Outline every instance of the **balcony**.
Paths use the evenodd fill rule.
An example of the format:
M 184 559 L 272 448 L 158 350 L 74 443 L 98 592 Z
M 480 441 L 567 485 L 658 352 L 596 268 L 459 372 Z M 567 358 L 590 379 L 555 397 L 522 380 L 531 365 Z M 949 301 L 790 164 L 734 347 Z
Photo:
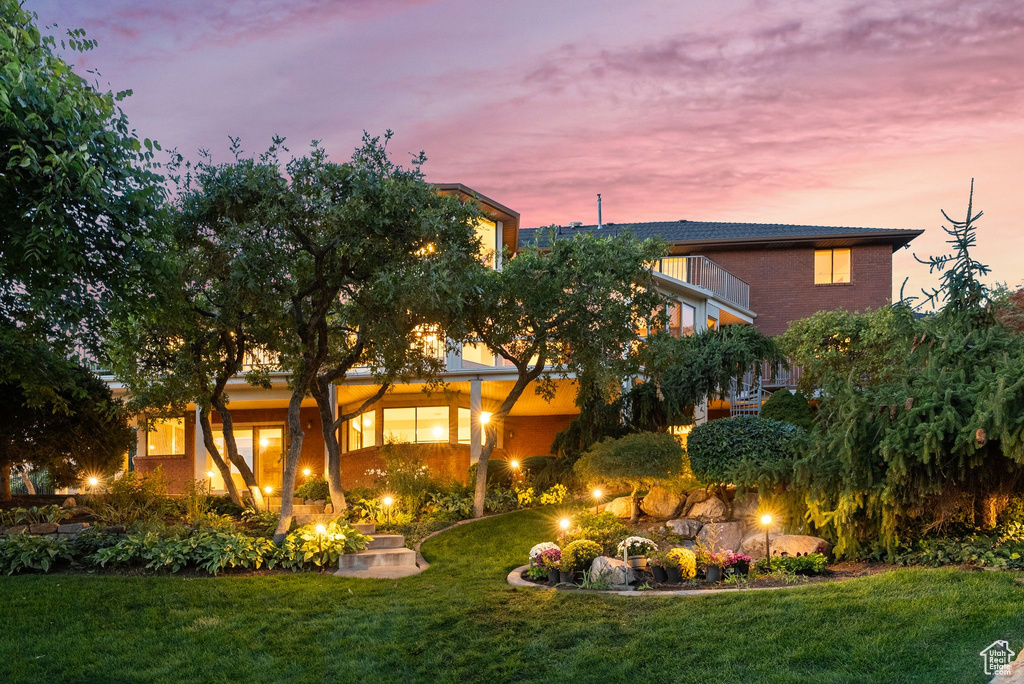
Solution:
M 749 310 L 749 284 L 706 257 L 702 256 L 674 256 L 659 259 L 654 270 L 675 280 L 703 289 L 724 301 Z

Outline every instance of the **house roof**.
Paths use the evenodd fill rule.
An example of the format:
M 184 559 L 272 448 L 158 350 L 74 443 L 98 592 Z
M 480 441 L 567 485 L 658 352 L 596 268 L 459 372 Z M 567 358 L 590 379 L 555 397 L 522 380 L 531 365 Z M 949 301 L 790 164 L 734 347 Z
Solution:
M 719 222 L 681 220 L 677 221 L 643 222 L 624 224 L 607 223 L 603 225 L 599 232 L 608 235 L 629 231 L 641 239 L 660 238 L 674 245 L 704 245 L 739 246 L 749 244 L 782 243 L 830 243 L 835 245 L 880 242 L 892 244 L 894 250 L 906 245 L 924 231 L 861 227 L 821 226 L 790 224 Z M 549 238 L 542 227 L 519 230 L 519 248 L 529 245 L 545 247 Z M 598 232 L 596 224 L 574 227 L 557 227 L 558 235 L 570 235 L 580 232 Z

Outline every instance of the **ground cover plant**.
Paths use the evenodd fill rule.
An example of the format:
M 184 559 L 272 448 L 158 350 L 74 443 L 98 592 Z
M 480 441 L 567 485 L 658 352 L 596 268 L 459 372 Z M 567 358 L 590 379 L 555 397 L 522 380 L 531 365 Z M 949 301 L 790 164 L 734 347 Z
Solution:
M 608 681 L 638 679 L 653 681 L 985 682 L 977 653 L 993 640 L 1024 632 L 1024 589 L 1010 573 L 908 569 L 841 583 L 771 591 L 684 598 L 645 596 L 630 599 L 508 587 L 504 575 L 524 561 L 534 540 L 550 535 L 556 520 L 545 508 L 487 519 L 454 529 L 423 544 L 431 569 L 402 581 L 368 581 L 313 574 L 260 573 L 209 578 L 157 576 L 20 575 L 0 582 L 0 678 L 10 682 L 49 681 L 354 681 Z

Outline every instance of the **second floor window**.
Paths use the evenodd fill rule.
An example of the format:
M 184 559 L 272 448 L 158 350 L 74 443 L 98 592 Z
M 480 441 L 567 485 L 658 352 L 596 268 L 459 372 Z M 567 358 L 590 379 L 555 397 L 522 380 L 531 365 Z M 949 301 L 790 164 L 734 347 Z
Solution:
M 847 248 L 835 249 L 814 250 L 814 284 L 843 284 L 851 282 L 851 250 Z
M 679 302 L 674 302 L 669 305 L 669 331 L 671 336 L 676 337 L 688 337 L 693 335 L 695 331 L 696 310 L 694 306 Z

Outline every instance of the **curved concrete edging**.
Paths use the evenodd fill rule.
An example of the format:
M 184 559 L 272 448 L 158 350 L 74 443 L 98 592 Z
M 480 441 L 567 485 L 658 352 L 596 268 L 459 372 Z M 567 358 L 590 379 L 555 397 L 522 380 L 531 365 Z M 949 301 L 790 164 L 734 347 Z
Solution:
M 613 595 L 634 597 L 639 596 L 682 596 L 715 595 L 729 593 L 798 589 L 816 585 L 823 584 L 819 582 L 787 586 L 744 588 L 703 589 L 679 590 L 606 590 L 576 589 L 570 593 L 575 594 Z M 529 566 L 525 565 L 516 568 L 508 574 L 507 579 L 508 584 L 515 587 L 521 587 L 542 590 L 557 590 L 556 588 L 527 581 L 520 576 Z

